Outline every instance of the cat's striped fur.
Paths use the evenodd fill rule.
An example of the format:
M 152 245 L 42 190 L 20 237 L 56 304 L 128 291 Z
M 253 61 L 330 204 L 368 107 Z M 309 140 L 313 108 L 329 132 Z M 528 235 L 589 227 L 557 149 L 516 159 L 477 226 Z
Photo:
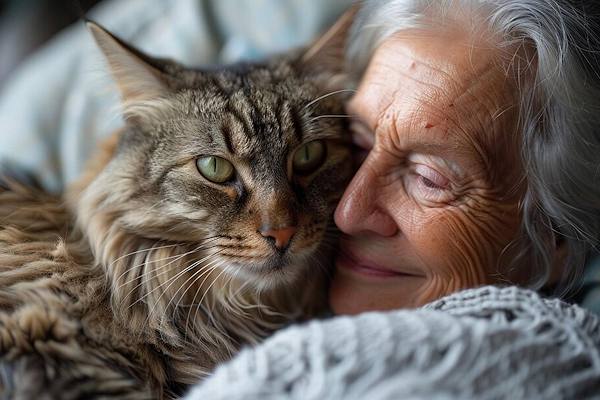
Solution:
M 123 97 L 127 126 L 105 145 L 82 178 L 66 195 L 55 197 L 13 182 L 0 189 L 0 377 L 4 399 L 174 398 L 205 375 L 218 363 L 231 357 L 243 344 L 254 343 L 288 322 L 320 312 L 324 305 L 324 272 L 333 244 L 331 214 L 351 173 L 349 151 L 344 142 L 344 119 L 327 116 L 344 114 L 340 98 L 330 94 L 340 85 L 322 61 L 332 55 L 323 49 L 279 57 L 264 64 L 241 65 L 210 71 L 189 70 L 171 62 L 148 58 L 93 24 L 92 31 L 107 57 Z M 195 160 L 203 154 L 217 154 L 232 161 L 237 178 L 221 186 L 204 180 L 195 168 Z M 326 144 L 327 158 L 319 168 L 308 175 L 295 176 L 289 160 L 299 146 L 315 139 Z M 295 234 L 286 251 L 272 249 L 274 244 L 256 232 L 261 223 L 284 227 L 294 223 Z

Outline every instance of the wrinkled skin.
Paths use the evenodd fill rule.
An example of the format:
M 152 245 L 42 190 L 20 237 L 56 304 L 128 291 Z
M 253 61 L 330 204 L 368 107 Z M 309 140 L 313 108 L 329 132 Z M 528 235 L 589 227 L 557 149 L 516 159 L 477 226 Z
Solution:
M 336 209 L 335 222 L 344 234 L 330 293 L 331 306 L 337 314 L 352 314 L 364 311 L 415 307 L 460 289 L 489 283 L 506 282 L 513 271 L 506 271 L 506 259 L 516 246 L 508 246 L 517 238 L 520 223 L 519 202 L 523 191 L 516 103 L 518 82 L 515 76 L 514 62 L 508 67 L 493 43 L 456 31 L 423 36 L 409 32 L 398 33 L 386 40 L 375 52 L 356 93 L 348 105 L 348 112 L 357 116 L 352 128 L 353 141 L 363 149 L 366 156 Z

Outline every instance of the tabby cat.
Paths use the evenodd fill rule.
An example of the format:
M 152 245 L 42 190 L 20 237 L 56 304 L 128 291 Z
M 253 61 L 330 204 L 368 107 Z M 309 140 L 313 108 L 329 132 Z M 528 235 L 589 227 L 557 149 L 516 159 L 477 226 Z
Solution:
M 231 357 L 243 344 L 252 344 L 291 321 L 321 312 L 324 305 L 324 275 L 335 243 L 331 214 L 351 173 L 350 156 L 344 133 L 343 106 L 339 96 L 344 94 L 339 72 L 342 33 L 329 34 L 309 49 L 273 58 L 265 62 L 202 70 L 188 69 L 174 62 L 146 56 L 92 22 L 87 25 L 104 54 L 122 96 L 125 127 L 106 142 L 78 183 L 60 198 L 13 182 L 0 191 L 0 372 L 4 399 L 174 398 L 211 371 L 215 365 Z M 333 32 L 344 32 L 348 22 L 340 21 Z

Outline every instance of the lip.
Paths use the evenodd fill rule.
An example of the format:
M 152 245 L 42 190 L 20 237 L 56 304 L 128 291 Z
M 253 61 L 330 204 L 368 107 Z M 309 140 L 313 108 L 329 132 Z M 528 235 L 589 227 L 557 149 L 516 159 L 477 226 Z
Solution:
M 336 261 L 336 266 L 350 271 L 363 276 L 378 278 L 418 277 L 422 277 L 422 276 L 399 271 L 382 266 L 372 262 L 368 262 L 361 259 L 345 249 L 338 257 Z

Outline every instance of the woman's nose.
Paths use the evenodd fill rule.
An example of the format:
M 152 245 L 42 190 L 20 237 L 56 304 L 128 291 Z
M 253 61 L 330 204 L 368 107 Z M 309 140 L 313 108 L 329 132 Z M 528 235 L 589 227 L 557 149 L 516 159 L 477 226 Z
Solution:
M 380 190 L 376 171 L 371 166 L 368 159 L 359 169 L 347 188 L 338 205 L 334 216 L 336 224 L 341 231 L 349 235 L 353 235 L 361 233 L 370 233 L 385 236 L 392 236 L 397 233 L 398 227 L 394 220 L 388 213 L 389 205 L 381 204 L 383 199 L 379 195 Z

